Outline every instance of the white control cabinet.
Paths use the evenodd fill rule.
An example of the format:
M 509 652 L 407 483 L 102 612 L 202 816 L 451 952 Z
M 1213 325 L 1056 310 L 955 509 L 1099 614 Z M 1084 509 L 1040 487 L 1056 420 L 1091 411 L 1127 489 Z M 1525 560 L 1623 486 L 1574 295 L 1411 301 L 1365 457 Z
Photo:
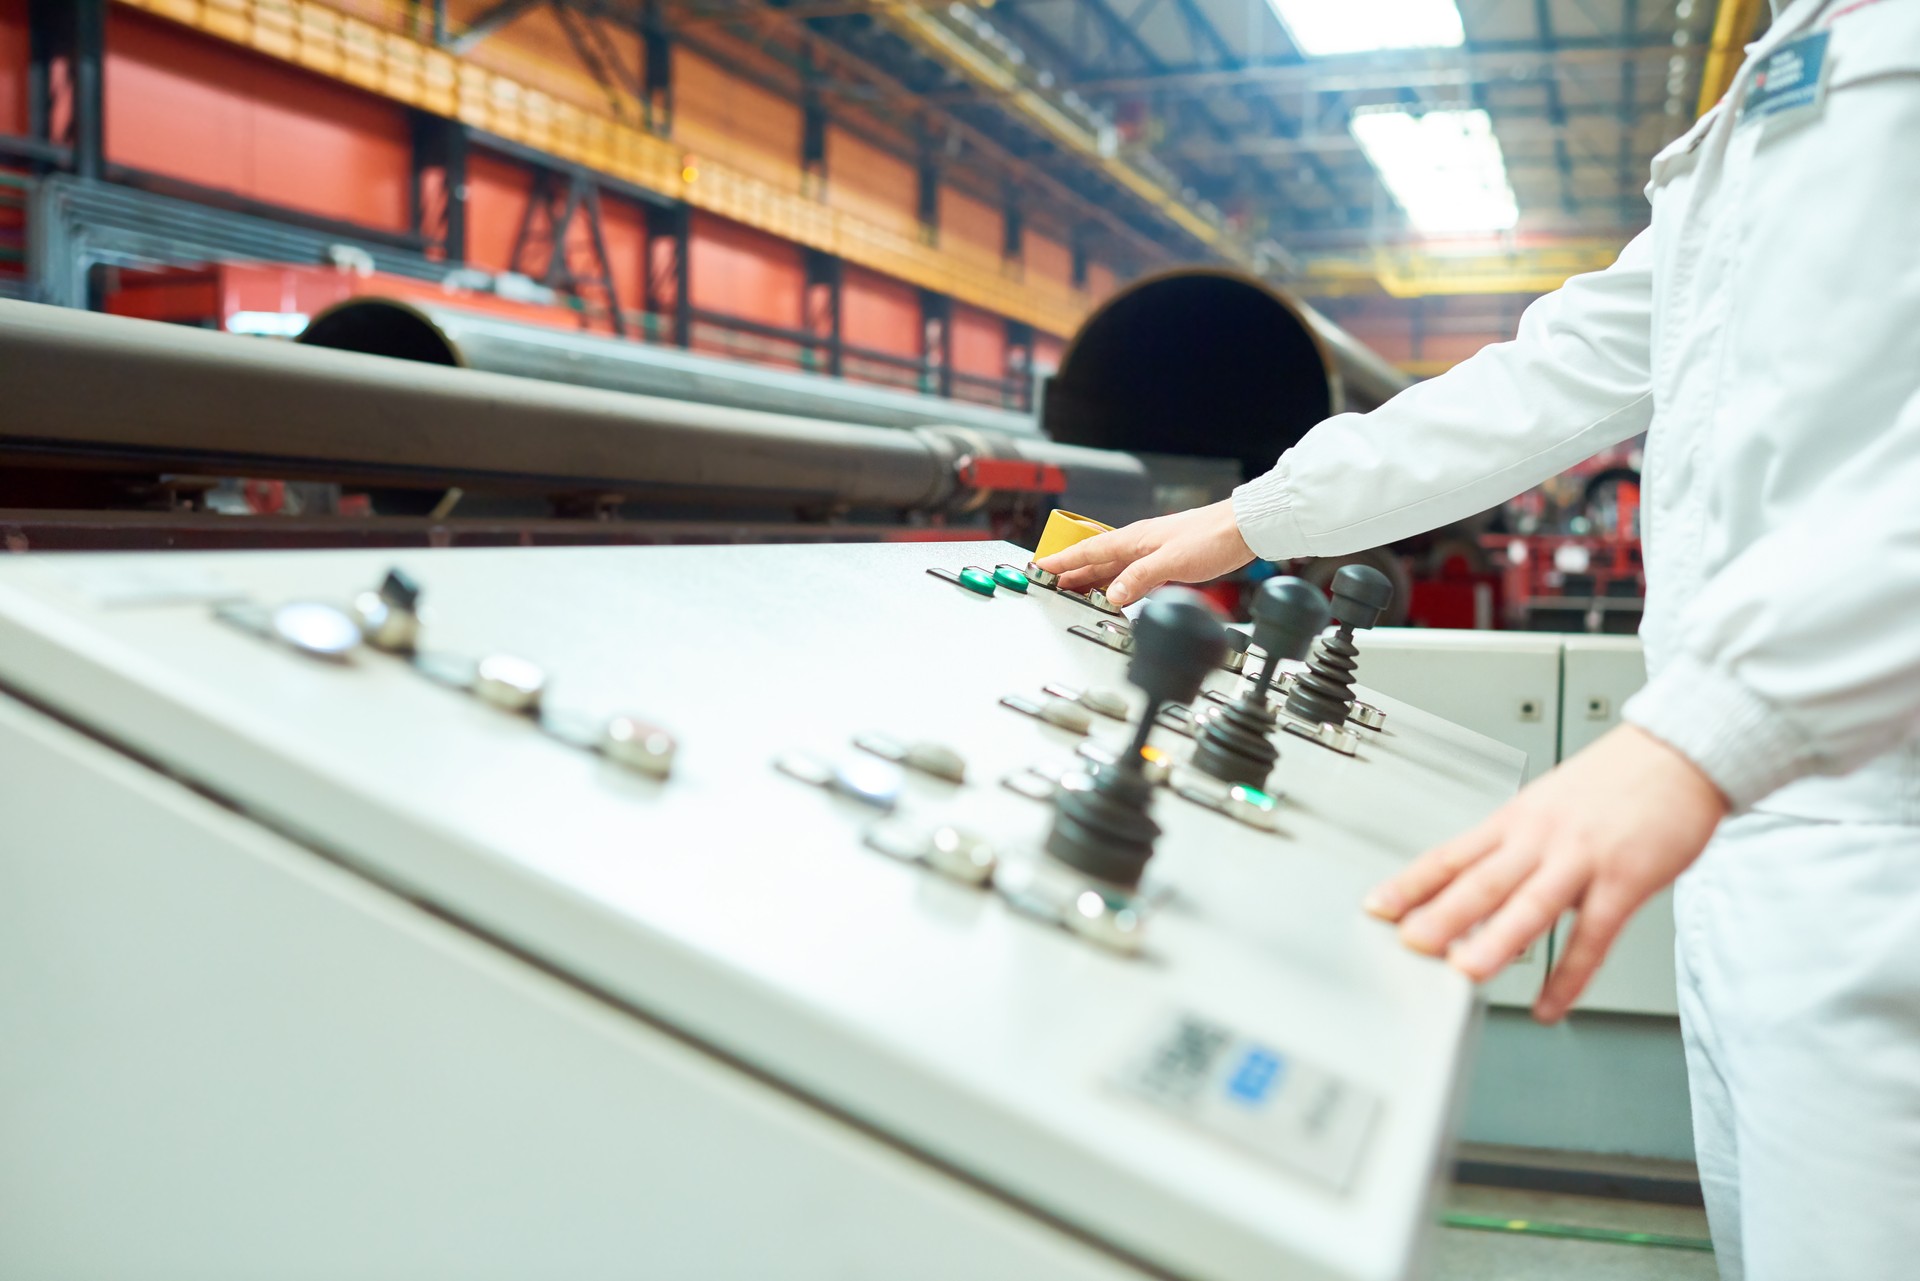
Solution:
M 1529 780 L 1585 747 L 1620 722 L 1621 705 L 1646 682 L 1639 638 L 1627 636 L 1402 629 L 1376 629 L 1358 634 L 1363 674 L 1370 684 L 1527 753 Z M 1575 1008 L 1649 1014 L 1677 1014 L 1671 890 L 1658 894 L 1630 922 Z M 1539 945 L 1486 986 L 1486 996 L 1496 1004 L 1530 1007 L 1547 975 L 1550 949 Z M 1563 921 L 1553 934 L 1553 949 L 1565 946 L 1569 924 Z

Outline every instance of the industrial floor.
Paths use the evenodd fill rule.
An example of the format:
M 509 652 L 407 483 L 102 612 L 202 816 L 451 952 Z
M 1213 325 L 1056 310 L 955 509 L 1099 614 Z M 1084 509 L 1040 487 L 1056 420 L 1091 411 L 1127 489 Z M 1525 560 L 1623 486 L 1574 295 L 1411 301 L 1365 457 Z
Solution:
M 1716 1281 L 1715 1257 L 1706 1250 L 1665 1245 L 1577 1239 L 1544 1233 L 1561 1228 L 1590 1229 L 1702 1242 L 1709 1236 L 1704 1209 L 1498 1188 L 1455 1185 L 1449 1192 L 1444 1212 L 1454 1225 L 1465 1219 L 1487 1223 L 1489 1228 L 1446 1226 L 1441 1233 L 1431 1275 L 1434 1281 Z

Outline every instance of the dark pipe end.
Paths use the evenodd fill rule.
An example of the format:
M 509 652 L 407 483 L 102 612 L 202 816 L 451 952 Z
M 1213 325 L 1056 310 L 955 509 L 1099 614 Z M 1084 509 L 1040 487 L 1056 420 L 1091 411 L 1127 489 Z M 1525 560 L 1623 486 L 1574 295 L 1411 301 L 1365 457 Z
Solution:
M 312 319 L 297 341 L 303 344 L 456 367 L 462 363 L 452 342 L 425 313 L 403 302 L 385 299 L 350 299 L 328 309 Z
M 1046 390 L 1042 427 L 1055 439 L 1068 443 L 1132 451 L 1237 459 L 1248 477 L 1261 474 L 1317 423 L 1334 411 L 1335 385 L 1328 358 L 1300 313 L 1282 296 L 1253 278 L 1222 271 L 1195 268 L 1144 279 L 1108 300 L 1083 323 Z

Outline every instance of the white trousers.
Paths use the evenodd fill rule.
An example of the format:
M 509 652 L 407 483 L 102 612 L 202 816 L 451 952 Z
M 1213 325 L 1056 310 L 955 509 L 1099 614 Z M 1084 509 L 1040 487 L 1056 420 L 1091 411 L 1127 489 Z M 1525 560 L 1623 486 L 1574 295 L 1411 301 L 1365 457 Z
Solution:
M 1725 823 L 1701 859 L 1678 882 L 1675 902 L 1680 1013 L 1688 1065 L 1697 1157 L 1722 1281 L 1912 1281 L 1920 1276 L 1920 826 L 1823 823 L 1751 813 Z

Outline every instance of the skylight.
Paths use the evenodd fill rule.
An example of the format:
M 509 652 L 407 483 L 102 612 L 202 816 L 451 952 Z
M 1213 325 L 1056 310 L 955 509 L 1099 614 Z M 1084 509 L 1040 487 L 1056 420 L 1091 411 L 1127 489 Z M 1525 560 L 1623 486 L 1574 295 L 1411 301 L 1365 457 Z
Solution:
M 1387 49 L 1458 47 L 1465 43 L 1461 19 L 1455 0 L 1268 0 L 1296 46 L 1307 56 L 1359 53 Z
M 1427 234 L 1489 232 L 1511 229 L 1517 221 L 1517 204 L 1488 114 L 1480 109 L 1431 110 L 1419 115 L 1400 108 L 1363 108 L 1355 112 L 1350 125 L 1355 138 L 1417 230 Z

